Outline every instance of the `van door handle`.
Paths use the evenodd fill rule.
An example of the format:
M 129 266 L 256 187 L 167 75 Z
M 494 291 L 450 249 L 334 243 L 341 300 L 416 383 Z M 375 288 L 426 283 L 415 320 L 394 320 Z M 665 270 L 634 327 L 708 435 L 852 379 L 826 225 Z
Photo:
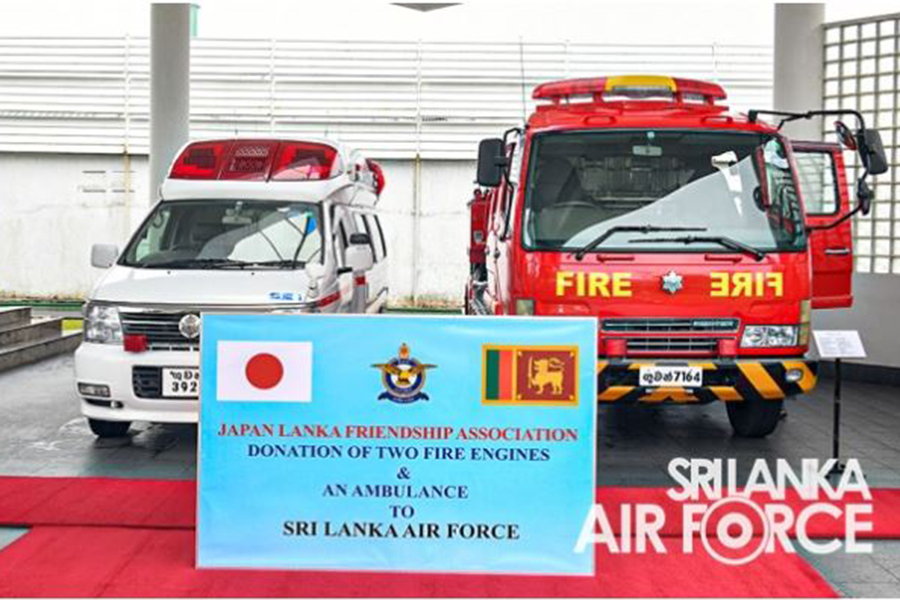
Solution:
M 825 255 L 837 255 L 841 256 L 845 255 L 849 255 L 851 251 L 850 248 L 829 248 L 825 249 Z
M 499 249 L 495 249 L 493 256 L 496 260 L 497 259 L 501 256 L 501 253 Z

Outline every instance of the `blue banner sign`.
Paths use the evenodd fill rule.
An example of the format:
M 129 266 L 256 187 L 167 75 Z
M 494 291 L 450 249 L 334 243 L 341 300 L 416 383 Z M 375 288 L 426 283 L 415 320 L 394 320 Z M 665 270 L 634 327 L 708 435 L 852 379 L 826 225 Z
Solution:
M 581 527 L 594 499 L 596 320 L 568 318 L 260 315 L 203 315 L 197 552 L 199 567 L 335 569 L 394 571 L 593 574 L 593 547 L 581 553 L 573 552 Z

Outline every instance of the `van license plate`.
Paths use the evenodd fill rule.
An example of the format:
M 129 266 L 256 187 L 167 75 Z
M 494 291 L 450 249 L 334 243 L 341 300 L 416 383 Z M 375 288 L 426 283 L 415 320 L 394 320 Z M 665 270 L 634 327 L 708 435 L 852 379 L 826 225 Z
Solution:
M 696 387 L 702 386 L 702 368 L 698 367 L 678 366 L 641 366 L 639 372 L 639 382 L 641 386 L 648 387 L 664 387 L 673 386 Z
M 199 369 L 195 368 L 162 368 L 162 396 L 168 398 L 199 398 Z

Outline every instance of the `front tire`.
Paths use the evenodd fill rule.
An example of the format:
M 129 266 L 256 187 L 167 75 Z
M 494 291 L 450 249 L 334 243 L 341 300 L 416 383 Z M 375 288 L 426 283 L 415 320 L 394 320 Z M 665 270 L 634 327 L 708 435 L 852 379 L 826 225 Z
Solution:
M 754 398 L 740 401 L 726 403 L 728 417 L 734 432 L 738 437 L 757 438 L 763 438 L 774 432 L 782 416 L 783 400 L 768 400 L 760 398 Z
M 122 437 L 126 436 L 132 422 L 116 421 L 109 421 L 93 419 L 88 418 L 88 423 L 91 430 L 98 438 L 109 438 Z

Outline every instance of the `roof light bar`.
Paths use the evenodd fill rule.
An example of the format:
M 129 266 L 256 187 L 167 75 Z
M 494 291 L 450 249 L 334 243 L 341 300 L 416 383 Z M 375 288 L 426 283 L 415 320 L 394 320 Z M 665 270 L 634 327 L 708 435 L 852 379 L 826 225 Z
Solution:
M 175 179 L 266 181 L 303 181 L 328 179 L 336 175 L 341 168 L 338 152 L 334 147 L 321 143 L 271 140 L 242 140 L 198 141 L 187 146 L 174 163 L 168 177 Z
M 333 148 L 322 144 L 303 142 L 283 142 L 270 177 L 274 181 L 292 181 L 319 180 L 331 178 L 338 152 Z
M 222 161 L 232 146 L 230 141 L 216 141 L 214 142 L 200 142 L 189 145 L 179 156 L 173 164 L 169 177 L 177 179 L 217 179 Z
M 695 80 L 655 75 L 624 75 L 607 77 L 563 80 L 545 83 L 534 89 L 533 96 L 534 100 L 551 100 L 555 105 L 576 96 L 591 96 L 595 103 L 610 102 L 606 97 L 613 96 L 622 96 L 633 99 L 660 98 L 670 98 L 676 103 L 684 103 L 686 97 L 700 97 L 704 103 L 712 105 L 717 100 L 723 100 L 728 97 L 722 87 L 717 84 Z
M 278 142 L 268 141 L 241 141 L 233 143 L 233 148 L 217 179 L 228 180 L 263 181 L 268 179 L 275 152 L 278 146 Z

